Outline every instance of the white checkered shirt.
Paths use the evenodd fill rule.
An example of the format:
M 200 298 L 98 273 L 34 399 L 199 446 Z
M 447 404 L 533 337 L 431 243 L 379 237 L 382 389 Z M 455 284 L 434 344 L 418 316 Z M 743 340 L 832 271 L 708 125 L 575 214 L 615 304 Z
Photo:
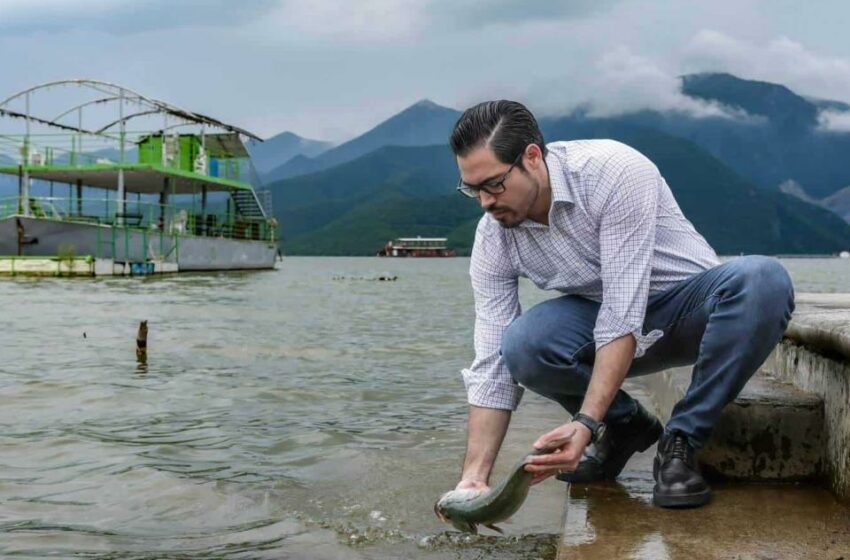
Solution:
M 635 335 L 637 358 L 664 334 L 658 330 L 643 334 L 642 329 L 649 294 L 662 291 L 692 275 L 720 264 L 714 251 L 682 213 L 663 177 L 653 163 L 639 152 L 612 139 L 549 143 L 547 159 L 552 196 L 548 227 L 527 219 L 515 228 L 504 228 L 487 213 L 482 217 L 477 227 L 470 268 L 476 313 L 474 343 L 476 356 L 471 366 L 462 372 L 470 404 L 482 407 L 515 410 L 524 390 L 512 378 L 500 354 L 502 334 L 521 311 L 517 290 L 519 276 L 529 278 L 538 288 L 581 296 L 601 303 L 594 331 L 596 349 L 629 333 Z

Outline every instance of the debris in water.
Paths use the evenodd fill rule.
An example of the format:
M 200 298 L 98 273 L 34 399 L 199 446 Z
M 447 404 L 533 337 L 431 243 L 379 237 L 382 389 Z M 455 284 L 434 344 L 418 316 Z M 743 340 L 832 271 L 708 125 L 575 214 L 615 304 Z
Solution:
M 387 518 L 383 515 L 381 511 L 375 510 L 371 512 L 370 511 L 369 517 L 374 521 L 378 521 L 376 522 L 382 523 L 387 521 Z
M 397 281 L 398 275 L 383 274 L 376 276 L 355 276 L 335 275 L 332 280 L 339 281 L 345 281 L 349 280 L 354 281 Z
M 416 541 L 417 548 L 433 551 L 442 549 L 447 550 L 472 549 L 482 552 L 488 557 L 503 557 L 496 553 L 520 553 L 509 557 L 534 558 L 543 558 L 550 559 L 555 557 L 560 536 L 555 534 L 530 534 L 510 536 L 486 536 L 452 532 L 446 532 L 424 536 Z

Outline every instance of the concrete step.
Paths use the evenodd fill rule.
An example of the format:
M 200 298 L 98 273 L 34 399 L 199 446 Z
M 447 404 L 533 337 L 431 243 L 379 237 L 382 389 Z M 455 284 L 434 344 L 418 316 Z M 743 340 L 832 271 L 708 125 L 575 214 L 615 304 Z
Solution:
M 759 372 L 750 381 L 735 401 L 726 407 L 708 443 L 697 455 L 707 478 L 764 481 L 794 481 L 820 478 L 824 473 L 824 407 L 821 397 L 800 390 L 789 384 L 781 383 L 765 372 Z M 656 401 L 663 414 L 668 415 L 673 406 L 684 394 L 690 382 L 691 368 L 676 368 L 656 376 L 654 392 L 662 397 Z
M 819 478 L 823 474 L 824 412 L 822 399 L 766 376 L 759 376 L 753 378 L 734 402 L 727 406 L 712 435 L 710 442 L 699 454 L 699 460 L 707 477 L 751 480 L 788 481 Z

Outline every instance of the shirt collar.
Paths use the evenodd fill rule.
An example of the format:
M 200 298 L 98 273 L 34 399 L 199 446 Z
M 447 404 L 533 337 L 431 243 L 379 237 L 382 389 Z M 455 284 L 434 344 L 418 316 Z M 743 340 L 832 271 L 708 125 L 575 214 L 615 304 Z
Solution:
M 549 150 L 545 160 L 548 171 L 552 202 L 549 214 L 549 224 L 552 225 L 553 212 L 558 205 L 565 204 L 574 205 L 574 200 L 568 186 L 563 165 L 559 157 L 553 150 Z M 531 228 L 546 228 L 547 226 L 526 218 L 519 226 Z
M 549 173 L 549 177 L 553 206 L 557 203 L 565 202 L 573 205 L 574 201 L 566 180 L 566 171 L 559 155 L 555 153 L 555 150 L 550 150 L 545 159 Z

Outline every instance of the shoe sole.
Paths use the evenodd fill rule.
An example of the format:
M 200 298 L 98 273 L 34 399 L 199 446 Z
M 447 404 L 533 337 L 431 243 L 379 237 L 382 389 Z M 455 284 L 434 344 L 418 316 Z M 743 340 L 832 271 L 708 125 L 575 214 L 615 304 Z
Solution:
M 711 492 L 709 488 L 701 492 L 688 494 L 658 495 L 654 489 L 653 494 L 653 502 L 656 506 L 666 508 L 677 508 L 679 509 L 700 507 L 708 503 L 711 499 Z
M 584 484 L 604 480 L 613 480 L 618 476 L 634 453 L 646 451 L 659 440 L 663 432 L 663 427 L 660 422 L 656 419 L 651 428 L 643 432 L 640 437 L 632 440 L 632 444 L 628 452 L 625 456 L 625 460 L 620 463 L 612 464 L 605 468 L 601 477 L 584 476 L 573 473 L 565 473 L 557 475 L 556 479 L 566 482 L 580 484 Z

